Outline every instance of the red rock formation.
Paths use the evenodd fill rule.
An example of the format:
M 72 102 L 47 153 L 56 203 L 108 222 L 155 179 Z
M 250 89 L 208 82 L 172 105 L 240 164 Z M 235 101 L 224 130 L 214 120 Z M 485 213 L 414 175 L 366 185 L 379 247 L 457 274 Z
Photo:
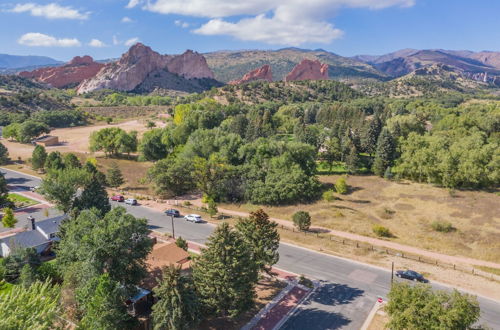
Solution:
M 300 63 L 296 65 L 290 73 L 285 77 L 285 81 L 311 80 L 325 80 L 329 79 L 328 72 L 328 64 L 322 64 L 317 60 L 304 59 Z
M 195 78 L 213 78 L 213 72 L 209 69 L 204 57 L 196 52 L 188 51 L 181 55 L 172 56 L 168 55 L 161 55 L 150 48 L 140 43 L 133 45 L 117 62 L 107 64 L 96 76 L 82 82 L 78 87 L 77 91 L 79 94 L 89 92 L 100 89 L 111 89 L 123 91 L 130 91 L 134 89 L 144 81 L 148 74 L 158 70 L 166 69 L 170 72 L 188 79 Z
M 86 56 L 81 57 L 77 56 L 68 63 L 62 66 L 56 67 L 50 67 L 40 68 L 30 72 L 26 71 L 20 72 L 19 75 L 23 77 L 37 80 L 37 81 L 49 84 L 54 87 L 59 88 L 81 83 L 83 81 L 96 75 L 104 66 L 104 64 L 98 63 L 93 61 L 92 57 Z
M 233 84 L 234 85 L 259 80 L 266 80 L 270 82 L 272 82 L 273 78 L 272 77 L 272 71 L 270 65 L 265 65 L 261 67 L 251 71 L 245 74 L 241 79 L 237 80 L 230 81 L 229 84 Z

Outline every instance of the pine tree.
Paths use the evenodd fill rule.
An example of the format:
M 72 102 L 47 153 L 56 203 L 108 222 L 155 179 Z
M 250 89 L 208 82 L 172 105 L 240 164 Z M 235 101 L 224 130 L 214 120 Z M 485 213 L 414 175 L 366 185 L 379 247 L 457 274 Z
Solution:
M 207 204 L 207 210 L 208 214 L 212 217 L 216 215 L 218 211 L 217 205 L 214 199 L 213 198 L 209 198 Z
M 258 277 L 258 268 L 252 259 L 251 250 L 241 234 L 231 229 L 226 222 L 217 227 L 213 234 L 208 238 L 207 248 L 202 250 L 202 254 L 197 259 L 193 266 L 193 278 L 202 303 L 208 312 L 215 316 L 227 316 L 234 318 L 253 307 L 255 294 L 255 287 Z
M 304 211 L 297 211 L 293 216 L 293 222 L 296 227 L 301 231 L 305 231 L 309 230 L 311 223 L 311 217 L 309 213 Z
M 9 228 L 14 228 L 16 223 L 17 223 L 17 219 L 15 218 L 13 210 L 10 208 L 6 208 L 2 211 L 4 211 L 4 214 L 2 218 L 2 223 L 4 227 Z
M 64 166 L 67 168 L 81 168 L 81 164 L 78 158 L 75 154 L 71 153 L 68 153 L 64 155 L 63 160 Z
M 162 281 L 154 290 L 156 297 L 160 299 L 152 308 L 153 323 L 155 330 L 165 329 L 180 330 L 185 330 L 194 328 L 199 322 L 201 314 L 199 300 L 195 292 L 193 283 L 191 277 L 182 276 L 180 272 L 180 268 L 171 265 L 163 269 L 162 277 Z
M 4 165 L 8 163 L 10 159 L 9 158 L 9 153 L 7 148 L 1 143 L 0 144 L 0 165 Z
M 116 163 L 113 163 L 109 169 L 108 169 L 106 178 L 108 186 L 114 188 L 116 188 L 120 186 L 125 182 L 121 171 Z
M 103 216 L 104 215 L 111 210 L 111 204 L 110 206 L 108 195 L 104 187 L 98 179 L 94 178 L 89 181 L 89 183 L 85 186 L 81 195 L 75 201 L 73 206 L 80 210 L 95 208 L 99 210 Z
M 31 264 L 25 264 L 21 269 L 19 280 L 23 287 L 27 288 L 31 286 L 37 279 L 37 274 L 35 270 L 29 265 Z
M 361 165 L 361 160 L 359 156 L 359 153 L 357 149 L 354 144 L 351 144 L 350 150 L 345 160 L 347 171 L 350 173 L 357 173 Z
M 43 169 L 44 168 L 47 157 L 47 153 L 44 147 L 40 145 L 36 145 L 32 153 L 32 160 L 31 158 L 32 168 L 35 170 Z
M 64 164 L 61 155 L 59 151 L 54 151 L 49 154 L 48 155 L 45 162 L 45 169 L 48 170 L 59 170 L 64 168 Z
M 365 130 L 363 136 L 362 143 L 362 147 L 363 151 L 371 155 L 375 152 L 378 138 L 381 132 L 382 124 L 378 116 L 375 116 L 370 122 L 368 126 Z
M 396 145 L 394 140 L 391 134 L 388 129 L 384 128 L 381 133 L 378 140 L 375 159 L 372 168 L 373 172 L 377 175 L 382 176 L 384 175 L 387 168 L 393 165 L 394 160 L 396 155 Z
M 280 238 L 277 228 L 277 223 L 270 220 L 268 215 L 261 209 L 251 213 L 249 218 L 242 218 L 236 223 L 236 228 L 243 236 L 246 242 L 252 247 L 253 253 L 253 261 L 258 265 L 259 270 L 269 272 L 272 266 L 278 262 L 279 258 L 278 250 Z
M 7 182 L 3 173 L 0 172 L 0 207 L 13 207 L 13 203 L 12 202 L 9 198 L 9 191 L 7 186 Z

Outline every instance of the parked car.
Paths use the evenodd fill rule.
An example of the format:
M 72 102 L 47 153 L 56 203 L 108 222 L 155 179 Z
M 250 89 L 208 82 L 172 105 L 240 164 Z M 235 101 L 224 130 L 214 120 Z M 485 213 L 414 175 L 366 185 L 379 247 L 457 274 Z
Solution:
M 125 200 L 125 204 L 132 205 L 137 205 L 137 200 L 132 198 L 129 198 Z
M 35 192 L 41 187 L 38 186 L 33 186 L 29 188 L 30 191 Z
M 194 214 L 189 214 L 185 216 L 184 217 L 185 220 L 190 221 L 196 223 L 203 222 L 203 221 L 200 215 Z
M 407 279 L 424 283 L 428 283 L 429 281 L 426 279 L 425 279 L 423 275 L 417 272 L 410 270 L 400 270 L 396 271 L 396 277 Z
M 123 195 L 115 195 L 111 197 L 111 200 L 114 201 L 120 202 L 124 202 L 125 199 Z
M 169 209 L 165 211 L 165 213 L 167 216 L 180 217 L 180 212 L 178 210 L 174 209 Z

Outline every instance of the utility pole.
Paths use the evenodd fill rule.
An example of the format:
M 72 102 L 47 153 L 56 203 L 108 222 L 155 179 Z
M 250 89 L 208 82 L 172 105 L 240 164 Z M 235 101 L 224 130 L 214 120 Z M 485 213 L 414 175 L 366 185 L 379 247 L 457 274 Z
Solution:
M 392 260 L 391 265 L 392 263 L 391 272 L 391 288 L 392 288 L 394 277 L 394 263 Z
M 175 239 L 175 235 L 174 222 L 174 215 L 172 214 L 170 215 L 171 217 L 172 233 L 173 238 Z

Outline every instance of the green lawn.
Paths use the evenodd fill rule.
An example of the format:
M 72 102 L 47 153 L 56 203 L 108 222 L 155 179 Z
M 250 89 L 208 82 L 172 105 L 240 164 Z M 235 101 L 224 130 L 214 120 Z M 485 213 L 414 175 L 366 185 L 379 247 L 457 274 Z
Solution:
M 39 204 L 39 202 L 15 193 L 9 193 L 9 199 L 14 203 L 16 208 L 18 208 L 30 206 L 34 205 Z

